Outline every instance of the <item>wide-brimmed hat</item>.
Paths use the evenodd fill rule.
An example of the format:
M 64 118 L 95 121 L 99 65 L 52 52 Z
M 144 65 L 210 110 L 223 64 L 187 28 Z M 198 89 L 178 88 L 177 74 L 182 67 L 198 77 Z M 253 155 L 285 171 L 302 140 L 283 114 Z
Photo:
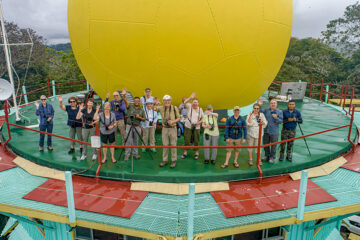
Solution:
M 171 96 L 169 95 L 165 95 L 163 98 L 163 100 L 171 100 Z
M 240 107 L 239 106 L 235 106 L 233 110 L 235 111 L 236 110 L 240 110 Z

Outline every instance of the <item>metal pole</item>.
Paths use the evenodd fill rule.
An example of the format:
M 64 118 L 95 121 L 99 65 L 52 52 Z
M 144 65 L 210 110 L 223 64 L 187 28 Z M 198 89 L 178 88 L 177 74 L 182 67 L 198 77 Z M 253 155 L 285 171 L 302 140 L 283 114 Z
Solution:
M 307 189 L 308 177 L 308 172 L 307 170 L 303 170 L 301 175 L 301 179 L 299 193 L 298 205 L 297 212 L 297 219 L 299 220 L 303 220 L 305 208 L 306 193 Z
M 328 101 L 331 97 L 331 83 L 329 83 L 328 86 L 328 90 L 327 90 L 329 95 L 328 96 Z M 327 103 L 328 103 L 328 102 L 327 101 Z
M 8 43 L 6 29 L 5 30 L 5 25 L 3 13 L 2 3 L 0 1 L 0 17 L 2 33 L 3 41 L 4 45 L 4 49 L 6 60 L 7 67 L 9 76 L 10 82 L 12 86 L 12 91 L 14 108 L 15 108 L 16 121 L 20 121 L 19 112 L 17 104 L 15 89 L 14 84 L 13 75 L 11 67 L 10 56 Z
M 355 110 L 355 106 L 354 105 L 352 110 L 351 117 L 349 128 L 348 136 L 348 140 L 352 145 L 352 152 L 355 152 L 355 147 L 356 147 L 355 143 L 351 140 L 351 134 L 353 125 L 354 117 Z
M 195 197 L 195 185 L 194 183 L 190 183 L 189 186 L 188 205 L 188 229 L 187 238 L 188 240 L 192 240 L 194 236 L 193 237 L 194 223 L 194 215 Z
M 87 92 L 91 91 L 90 90 L 90 87 L 88 82 L 86 81 L 87 88 Z
M 101 146 L 98 150 L 98 168 L 96 172 L 96 178 L 100 177 L 99 176 L 99 173 L 102 166 L 101 151 Z M 99 136 L 100 134 L 99 127 L 99 123 L 96 123 L 96 136 Z M 104 157 L 106 157 L 105 155 Z
M 309 97 L 312 98 L 312 89 L 313 81 L 313 77 L 311 77 L 310 86 L 310 88 Z
M 28 98 L 26 92 L 26 88 L 23 84 L 22 88 L 25 102 L 25 104 L 28 104 Z
M 325 92 L 326 90 L 325 98 L 325 102 L 328 103 L 329 95 L 329 85 L 326 85 L 326 89 Z
M 322 78 L 321 82 L 320 95 L 319 99 L 322 103 L 323 102 L 322 98 L 323 90 L 324 78 Z
M 69 220 L 70 224 L 76 223 L 75 222 L 76 218 L 75 211 L 74 194 L 73 191 L 72 174 L 70 171 L 66 171 L 65 173 L 66 187 L 67 199 L 69 216 Z
M 56 81 L 52 80 L 52 86 L 53 92 L 53 96 L 56 97 L 56 89 L 55 82 Z

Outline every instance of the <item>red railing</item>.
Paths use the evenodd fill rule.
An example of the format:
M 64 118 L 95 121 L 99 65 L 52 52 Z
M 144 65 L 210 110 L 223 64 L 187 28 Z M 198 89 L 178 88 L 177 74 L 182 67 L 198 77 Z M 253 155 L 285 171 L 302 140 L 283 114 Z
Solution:
M 345 125 L 334 128 L 321 131 L 297 137 L 290 139 L 284 140 L 269 144 L 261 145 L 261 136 L 259 138 L 257 146 L 220 146 L 196 146 L 196 148 L 201 149 L 211 149 L 215 148 L 220 149 L 227 149 L 231 148 L 236 149 L 240 149 L 257 148 L 257 166 L 259 173 L 259 179 L 261 183 L 263 177 L 263 173 L 260 164 L 261 150 L 262 148 L 289 142 L 329 132 L 334 131 L 340 129 L 349 127 L 348 137 L 348 141 L 352 144 L 352 151 L 354 152 L 356 144 L 351 140 L 351 135 L 354 117 L 354 111 L 352 111 L 351 119 L 350 124 Z M 96 173 L 96 177 L 99 177 L 100 170 L 102 165 L 101 156 L 101 148 L 114 148 L 118 149 L 131 148 L 154 148 L 161 149 L 166 148 L 189 149 L 193 149 L 194 146 L 141 146 L 127 146 L 117 145 L 113 146 L 103 145 L 98 149 L 98 167 Z M 52 136 L 69 141 L 71 141 L 86 145 L 91 145 L 90 143 L 73 139 L 59 135 L 54 134 L 41 131 L 8 122 L 8 114 L 5 114 L 7 127 L 8 131 L 8 139 L 4 145 L 5 149 L 7 144 L 10 140 L 11 136 L 10 126 L 27 130 Z M 263 135 L 262 134 L 262 127 L 260 124 L 259 131 L 259 136 Z M 96 127 L 97 131 L 97 136 L 99 136 L 99 129 L 97 123 Z M 6 101 L 5 105 L 7 109 L 8 104 Z
M 334 128 L 321 131 L 285 140 L 276 142 L 271 144 L 261 145 L 261 136 L 259 138 L 257 146 L 240 146 L 236 147 L 224 146 L 196 146 L 196 148 L 201 149 L 211 149 L 215 148 L 220 149 L 227 149 L 231 148 L 248 149 L 248 148 L 257 149 L 257 169 L 258 167 L 260 182 L 263 176 L 263 173 L 260 166 L 261 149 L 265 147 L 269 147 L 275 145 L 309 137 L 340 129 L 349 127 L 348 137 L 348 141 L 352 144 L 352 151 L 356 150 L 355 149 L 355 143 L 351 139 L 351 133 L 353 124 L 355 108 L 353 105 L 347 114 L 349 114 L 351 118 L 350 124 L 345 125 Z M 8 120 L 10 111 L 8 102 L 6 100 L 4 105 L 5 115 L 5 121 L 7 125 L 8 134 L 8 138 L 4 144 L 4 148 L 6 149 L 8 143 L 11 139 L 11 135 L 10 126 L 27 130 L 43 134 L 52 136 L 69 141 L 75 142 L 86 145 L 91 145 L 90 143 L 73 139 L 59 135 L 54 134 L 41 131 L 8 122 L 10 121 Z M 104 148 L 147 148 L 170 148 L 189 149 L 193 149 L 193 146 L 121 146 L 117 145 L 113 146 L 102 145 L 98 150 L 98 167 L 96 171 L 96 177 L 99 177 L 100 170 L 102 165 L 101 156 L 101 149 Z M 313 79 L 311 79 L 310 92 L 310 96 L 320 94 L 320 100 L 323 93 L 324 80 L 322 80 L 321 84 L 313 84 Z M 48 86 L 40 88 L 31 92 L 27 93 L 28 94 L 45 89 L 46 88 L 50 89 L 51 86 L 55 86 L 59 85 L 70 84 L 77 82 L 84 82 L 85 80 L 76 81 L 67 83 L 62 83 L 51 85 L 48 79 Z M 313 85 L 317 86 L 321 86 L 320 93 L 312 93 L 312 87 Z M 352 99 L 356 96 L 358 96 L 354 94 L 355 89 L 353 87 L 352 90 L 351 99 L 350 103 L 352 103 Z M 99 136 L 99 128 L 97 123 L 96 126 L 96 135 Z M 262 134 L 262 127 L 260 123 L 259 132 L 259 136 L 263 135 Z M 347 86 L 342 85 L 342 90 L 347 89 Z M 346 96 L 348 95 L 343 93 L 342 96 Z M 324 91 L 329 94 L 330 91 Z M 278 84 L 280 82 L 275 82 Z

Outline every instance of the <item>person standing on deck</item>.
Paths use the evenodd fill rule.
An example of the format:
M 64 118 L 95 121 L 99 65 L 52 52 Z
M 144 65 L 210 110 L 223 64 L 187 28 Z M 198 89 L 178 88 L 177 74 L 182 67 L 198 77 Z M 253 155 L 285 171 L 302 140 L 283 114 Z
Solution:
M 282 123 L 283 119 L 283 112 L 277 108 L 278 104 L 276 100 L 272 99 L 270 102 L 270 107 L 261 111 L 264 115 L 268 123 L 267 126 L 264 131 L 263 142 L 264 145 L 276 142 L 278 141 L 279 133 L 279 125 Z M 276 149 L 277 145 L 272 145 L 274 146 L 264 148 L 265 152 L 265 156 L 262 159 L 262 161 L 269 161 L 271 164 L 275 162 L 276 156 Z M 260 106 L 262 105 L 262 101 L 259 100 L 258 102 Z
M 219 137 L 218 118 L 218 114 L 213 112 L 213 108 L 212 105 L 208 105 L 206 111 L 205 110 L 205 115 L 203 123 L 204 132 L 203 143 L 204 146 L 218 146 Z M 204 151 L 205 164 L 208 164 L 210 159 L 210 149 L 206 148 Z M 211 164 L 215 164 L 216 159 L 217 155 L 217 148 L 213 148 L 212 150 L 211 159 Z
M 296 108 L 295 110 L 296 104 L 294 100 L 290 100 L 288 103 L 288 109 L 284 110 L 283 113 L 283 128 L 281 134 L 281 141 L 293 138 L 296 136 L 296 128 L 298 123 L 300 124 L 303 122 L 301 114 Z M 287 143 L 287 149 L 286 151 L 287 155 L 286 159 L 291 162 L 292 160 L 293 141 L 290 141 L 286 143 L 281 143 L 280 148 L 280 154 L 279 161 L 283 161 L 285 159 L 284 158 L 285 147 Z
M 198 99 L 194 98 L 196 97 L 196 93 L 192 93 L 191 96 L 184 101 L 185 106 L 187 109 L 187 116 L 185 120 L 184 137 L 184 146 L 189 146 L 192 142 L 194 146 L 199 146 L 200 138 L 201 122 L 202 124 L 203 118 L 203 112 L 202 108 L 199 107 L 199 103 Z M 195 152 L 194 159 L 198 160 L 199 156 L 199 150 L 194 148 Z M 183 159 L 187 157 L 187 151 L 188 150 L 184 149 L 184 154 L 180 157 Z M 192 103 L 189 103 L 190 100 L 192 100 Z
M 180 116 L 179 111 L 177 107 L 171 104 L 171 96 L 165 95 L 163 99 L 164 106 L 156 106 L 153 110 L 160 112 L 162 121 L 162 140 L 163 146 L 177 146 L 177 132 L 176 125 L 180 120 Z M 176 166 L 177 158 L 177 149 L 172 147 L 171 152 L 171 163 L 170 168 L 174 168 Z M 163 148 L 163 158 L 161 164 L 160 162 L 160 167 L 163 167 L 168 164 L 168 156 L 169 148 Z
M 259 137 L 261 138 L 264 134 L 264 129 L 267 125 L 267 121 L 263 113 L 260 113 L 260 105 L 256 103 L 256 104 L 253 105 L 253 112 L 249 113 L 246 120 L 247 124 L 247 138 L 248 146 L 256 146 L 258 145 Z M 248 148 L 249 160 L 249 165 L 252 166 L 253 164 L 253 150 L 252 148 Z M 262 134 L 263 135 L 259 136 L 259 129 L 261 123 L 262 129 Z M 262 165 L 261 159 L 260 161 L 259 165 Z M 255 153 L 257 153 L 257 149 L 255 149 Z M 261 148 L 260 151 L 261 153 Z
M 124 89 L 122 93 L 128 113 L 127 123 L 126 128 L 126 134 L 125 145 L 128 146 L 138 146 L 139 139 L 141 135 L 141 125 L 140 127 L 141 122 L 146 120 L 145 113 L 143 109 L 140 105 L 140 98 L 138 97 L 134 97 L 134 103 L 132 104 L 129 103 L 126 97 L 126 90 Z M 125 151 L 125 156 L 124 161 L 128 161 L 131 153 L 137 159 L 141 158 L 140 157 L 138 153 L 138 148 L 126 148 Z
M 146 145 L 149 141 L 149 146 L 155 146 L 155 133 L 158 117 L 158 113 L 153 108 L 153 102 L 149 100 L 146 103 L 146 107 L 147 111 L 145 111 L 146 119 L 146 121 L 142 122 L 141 121 L 141 125 L 143 130 L 143 140 Z M 156 152 L 156 148 L 150 149 L 154 152 Z M 142 152 L 144 152 L 147 150 L 143 147 Z
M 236 147 L 240 146 L 246 142 L 247 134 L 246 122 L 240 115 L 240 107 L 235 105 L 234 110 L 234 114 L 232 117 L 228 118 L 226 122 L 225 137 L 227 145 L 227 146 Z M 235 150 L 234 157 L 234 161 L 233 163 L 236 168 L 240 167 L 239 166 L 237 162 L 238 156 L 241 149 L 239 148 L 228 148 L 227 151 L 226 156 L 226 160 L 224 164 L 220 167 L 224 168 L 228 167 L 229 160 L 231 156 L 232 151 Z
M 71 139 L 75 139 L 75 135 L 77 135 L 78 140 L 82 142 L 82 122 L 76 119 L 76 116 L 79 111 L 79 107 L 77 103 L 77 99 L 75 97 L 71 97 L 67 100 L 70 105 L 63 105 L 63 100 L 62 95 L 58 97 L 59 102 L 59 106 L 62 110 L 66 111 L 68 116 L 68 120 L 67 124 L 69 127 L 69 136 Z M 70 149 L 67 154 L 73 154 L 75 150 L 74 145 L 75 147 L 75 142 L 71 141 L 70 148 Z M 83 149 L 83 145 L 81 143 L 80 145 L 80 152 L 82 153 Z
M 77 120 L 82 119 L 83 126 L 82 131 L 82 137 L 84 142 L 89 142 L 89 137 L 96 135 L 96 129 L 95 125 L 97 120 L 98 120 L 98 114 L 100 109 L 100 105 L 96 105 L 96 110 L 93 108 L 94 104 L 94 99 L 91 98 L 87 100 L 86 106 L 85 108 L 83 103 L 82 102 L 80 106 L 76 118 Z M 87 145 L 85 145 L 84 148 L 82 155 L 80 159 L 82 161 L 86 159 L 87 155 Z M 97 159 L 96 148 L 92 148 L 92 160 L 96 160 Z
M 41 117 L 40 118 L 40 122 L 39 127 L 40 131 L 51 133 L 52 133 L 53 127 L 54 110 L 52 105 L 49 103 L 47 103 L 47 97 L 43 94 L 40 98 L 41 102 L 40 106 L 36 101 L 34 103 L 36 107 L 36 115 Z M 44 142 L 45 134 L 40 133 L 39 150 L 39 151 L 43 151 L 44 149 Z M 48 149 L 49 151 L 53 150 L 52 143 L 52 139 L 50 135 L 48 135 L 47 143 Z
M 113 113 L 115 114 L 117 125 L 114 130 L 115 132 L 115 140 L 116 142 L 116 137 L 118 130 L 122 137 L 122 145 L 125 145 L 126 132 L 125 121 L 125 114 L 126 108 L 124 100 L 120 99 L 120 95 L 118 91 L 115 91 L 113 94 L 114 100 L 110 101 L 112 112 Z M 108 102 L 110 95 L 108 92 L 104 103 Z

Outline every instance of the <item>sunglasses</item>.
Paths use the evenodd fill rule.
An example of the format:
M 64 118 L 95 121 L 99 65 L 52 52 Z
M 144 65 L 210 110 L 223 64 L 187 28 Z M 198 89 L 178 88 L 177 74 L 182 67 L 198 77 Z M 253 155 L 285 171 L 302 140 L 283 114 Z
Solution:
M 253 109 L 258 110 L 260 108 L 255 108 Z
M 41 99 L 41 101 L 46 101 L 48 99 Z
M 113 95 L 113 97 L 119 97 L 119 95 Z
M 68 101 L 71 103 L 75 103 L 77 101 Z

